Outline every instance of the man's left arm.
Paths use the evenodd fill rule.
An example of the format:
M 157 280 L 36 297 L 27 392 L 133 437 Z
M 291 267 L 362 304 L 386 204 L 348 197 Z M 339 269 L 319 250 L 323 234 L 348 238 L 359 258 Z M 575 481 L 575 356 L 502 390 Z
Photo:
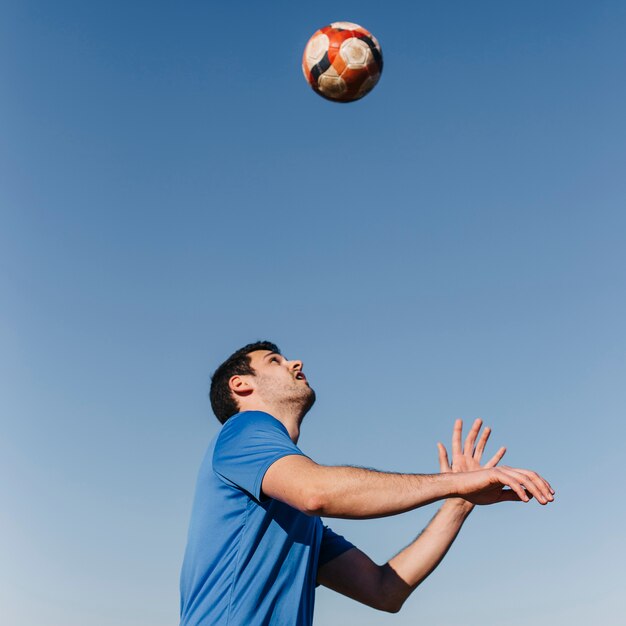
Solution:
M 354 547 L 322 566 L 318 571 L 318 583 L 374 608 L 394 613 L 400 610 L 404 602 L 412 592 L 439 564 L 447 552 L 472 509 L 473 505 L 461 499 L 452 499 L 445 502 L 431 521 L 414 541 L 384 565 L 376 565 L 366 554 Z
M 461 498 L 454 498 L 446 501 L 420 535 L 409 545 L 384 565 L 379 566 L 360 550 L 353 548 L 322 566 L 318 571 L 318 582 L 323 585 L 365 604 L 384 611 L 397 612 L 411 593 L 419 586 L 440 563 L 454 541 L 474 505 Z M 492 429 L 486 428 L 478 439 L 483 420 L 477 419 L 462 443 L 462 420 L 455 420 L 452 442 L 452 466 L 449 462 L 447 452 L 443 444 L 438 443 L 440 469 L 442 473 L 478 470 L 483 467 L 495 467 L 505 454 L 506 448 L 500 448 L 492 458 L 481 466 L 481 459 Z M 496 502 L 492 495 L 486 494 L 483 504 Z

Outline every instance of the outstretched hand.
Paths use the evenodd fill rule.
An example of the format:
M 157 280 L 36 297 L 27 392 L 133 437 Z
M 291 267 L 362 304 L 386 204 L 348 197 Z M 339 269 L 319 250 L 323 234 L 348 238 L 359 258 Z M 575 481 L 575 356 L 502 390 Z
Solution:
M 474 447 L 483 422 L 479 417 L 474 422 L 463 445 L 462 438 L 463 421 L 459 419 L 455 420 L 452 442 L 452 465 L 450 465 L 446 448 L 442 443 L 438 443 L 440 469 L 441 473 L 474 471 L 485 468 L 495 467 L 506 453 L 506 447 L 501 447 L 492 458 L 482 466 L 480 462 L 487 442 L 492 431 L 488 426 L 484 429 L 476 447 Z
M 459 495 L 472 504 L 486 505 L 504 501 L 527 501 L 534 496 L 542 505 L 552 501 L 554 492 L 548 482 L 536 473 L 528 470 L 505 467 L 495 468 L 506 452 L 506 448 L 501 447 L 490 460 L 481 466 L 482 456 L 491 431 L 487 426 L 483 432 L 475 447 L 475 443 L 482 425 L 482 420 L 476 419 L 463 444 L 462 441 L 462 420 L 457 419 L 454 426 L 452 445 L 452 464 L 450 464 L 447 451 L 444 445 L 438 442 L 440 469 L 442 473 L 465 473 L 464 487 Z

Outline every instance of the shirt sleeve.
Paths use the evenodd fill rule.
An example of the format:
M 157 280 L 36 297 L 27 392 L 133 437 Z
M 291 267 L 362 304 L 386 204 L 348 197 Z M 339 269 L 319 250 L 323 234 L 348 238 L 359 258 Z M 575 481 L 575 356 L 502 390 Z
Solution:
M 277 460 L 288 455 L 303 455 L 302 451 L 292 442 L 284 425 L 267 413 L 249 411 L 229 419 L 223 427 L 217 440 L 213 457 L 213 470 L 223 479 L 246 492 L 260 502 L 262 481 L 267 470 Z
M 323 532 L 318 561 L 318 568 L 321 567 L 350 549 L 356 547 L 351 543 L 342 536 L 337 534 L 328 527 L 324 525 Z

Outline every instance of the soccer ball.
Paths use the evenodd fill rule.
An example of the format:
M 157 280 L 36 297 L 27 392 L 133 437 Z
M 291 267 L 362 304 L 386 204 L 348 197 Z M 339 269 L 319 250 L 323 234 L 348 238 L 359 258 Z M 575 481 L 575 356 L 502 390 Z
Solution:
M 303 54 L 302 67 L 305 78 L 314 91 L 326 99 L 338 102 L 350 102 L 361 98 L 371 91 L 378 81 L 383 67 L 382 51 L 377 39 L 366 29 L 356 24 L 347 22 L 335 22 L 314 33 L 307 43 Z

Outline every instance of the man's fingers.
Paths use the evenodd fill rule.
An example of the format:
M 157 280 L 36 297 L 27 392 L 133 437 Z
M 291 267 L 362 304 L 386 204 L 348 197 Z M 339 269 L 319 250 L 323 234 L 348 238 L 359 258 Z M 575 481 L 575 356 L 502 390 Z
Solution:
M 462 431 L 463 423 L 461 419 L 457 419 L 454 424 L 452 442 L 452 454 L 454 459 L 458 455 L 462 455 L 462 447 L 461 443 L 462 437 Z
M 495 467 L 500 461 L 506 453 L 506 447 L 501 447 L 491 459 L 486 463 L 485 462 L 484 468 L 488 468 Z
M 474 422 L 466 438 L 463 450 L 464 456 L 472 457 L 474 450 L 474 445 L 479 432 L 482 425 L 482 420 L 478 417 Z
M 439 456 L 440 471 L 443 473 L 451 472 L 451 468 L 449 462 L 447 451 L 445 447 L 442 443 L 438 442 L 437 444 Z
M 553 497 L 550 486 L 548 484 L 542 477 L 535 472 L 528 470 L 517 470 L 527 479 L 521 481 L 526 487 L 537 499 L 542 504 L 546 504 L 551 501 L 553 501 Z
M 526 502 L 530 499 L 518 477 L 510 468 L 497 468 L 497 473 L 498 479 L 502 485 L 506 486 L 513 490 L 518 495 L 519 499 Z
M 517 470 L 526 474 L 545 488 L 546 492 L 550 495 L 553 495 L 555 492 L 548 481 L 537 473 L 530 470 L 524 470 Z
M 483 431 L 483 432 L 479 440 L 473 455 L 475 460 L 478 462 L 480 462 L 483 453 L 487 442 L 489 438 L 491 433 L 491 429 L 487 426 Z
M 540 504 L 546 504 L 553 499 L 548 487 L 538 474 L 529 470 L 522 470 L 515 468 L 510 468 L 506 467 L 504 471 L 509 478 L 516 481 L 520 484 L 531 494 L 535 497 Z
M 510 489 L 503 489 L 499 495 L 499 502 L 512 501 L 520 502 L 520 498 L 518 494 L 514 491 Z M 525 494 L 529 496 L 531 494 Z
M 550 493 L 553 495 L 555 494 L 555 490 L 553 489 L 551 485 L 546 479 L 541 476 L 538 475 L 541 480 L 545 483 Z

